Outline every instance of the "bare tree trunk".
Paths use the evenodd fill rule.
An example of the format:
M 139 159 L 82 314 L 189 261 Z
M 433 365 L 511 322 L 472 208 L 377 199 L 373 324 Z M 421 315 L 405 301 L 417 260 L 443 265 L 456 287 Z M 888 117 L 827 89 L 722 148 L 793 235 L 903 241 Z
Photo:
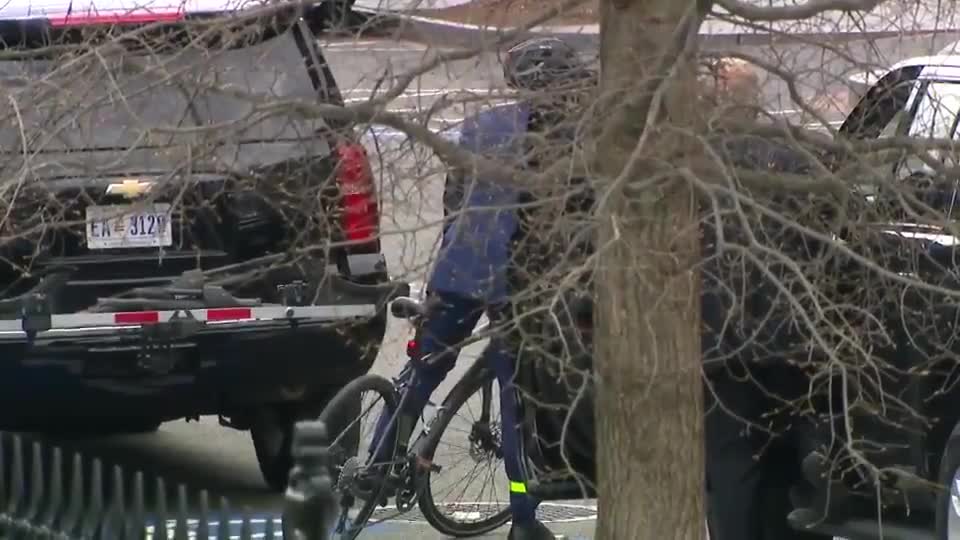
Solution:
M 692 187 L 678 176 L 670 176 L 627 196 L 622 185 L 607 186 L 607 199 L 599 213 L 601 255 L 597 278 L 599 307 L 596 370 L 598 377 L 597 415 L 599 505 L 598 539 L 697 539 L 705 536 L 699 276 L 697 270 L 699 247 L 696 204 Z M 636 94 L 645 81 L 663 80 L 674 62 L 662 63 L 657 58 L 675 55 L 676 31 L 683 17 L 692 15 L 697 5 L 689 0 L 601 0 L 601 97 L 621 93 L 612 105 L 593 157 L 606 180 L 621 177 L 621 185 L 649 181 L 653 172 L 664 173 L 663 162 L 680 167 L 690 153 L 669 130 L 655 128 L 640 153 L 644 164 L 622 176 L 650 114 L 655 115 L 657 126 L 692 127 L 696 80 L 692 64 L 682 54 L 677 75 L 667 82 L 659 115 L 651 91 L 657 84 L 647 84 L 646 96 Z

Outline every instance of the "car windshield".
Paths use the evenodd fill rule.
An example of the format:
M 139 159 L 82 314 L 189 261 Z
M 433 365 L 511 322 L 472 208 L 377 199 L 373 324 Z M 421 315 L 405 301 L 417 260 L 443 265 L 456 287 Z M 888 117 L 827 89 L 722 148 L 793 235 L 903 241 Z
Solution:
M 260 163 L 278 161 L 291 152 L 282 146 L 298 145 L 300 155 L 322 151 L 316 135 L 326 127 L 321 120 L 298 111 L 295 102 L 316 102 L 329 82 L 312 67 L 320 64 L 312 35 L 296 21 L 229 18 L 180 21 L 153 28 L 85 24 L 80 28 L 54 28 L 46 21 L 44 30 L 31 33 L 29 24 L 18 24 L 19 35 L 4 35 L 6 45 L 0 53 L 0 150 L 8 159 L 7 166 L 45 176 L 82 173 L 93 174 L 122 159 L 125 171 L 171 170 L 174 161 L 189 161 L 199 165 L 230 162 L 243 168 L 248 157 Z
M 957 126 L 960 113 L 960 83 L 947 81 L 934 81 L 919 87 L 916 106 L 916 112 L 907 132 L 913 137 L 929 139 L 949 139 L 957 137 Z M 928 164 L 912 153 L 901 163 L 896 177 L 903 179 L 918 175 L 932 175 L 933 171 Z M 956 161 L 949 152 L 931 150 L 927 154 L 949 167 L 954 166 Z

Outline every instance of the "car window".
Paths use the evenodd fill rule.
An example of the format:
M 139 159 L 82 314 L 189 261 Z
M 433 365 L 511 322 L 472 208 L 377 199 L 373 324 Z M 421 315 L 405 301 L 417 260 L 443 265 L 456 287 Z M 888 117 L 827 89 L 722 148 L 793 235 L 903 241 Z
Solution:
M 948 81 L 934 81 L 922 86 L 917 98 L 916 111 L 911 122 L 908 133 L 911 137 L 941 139 L 957 138 L 957 125 L 960 113 L 960 83 Z M 902 179 L 917 174 L 932 174 L 932 170 L 925 162 L 915 155 L 910 155 L 900 166 L 897 177 Z M 952 160 L 951 153 L 933 150 L 928 153 L 934 158 L 945 164 Z
M 877 138 L 887 138 L 895 136 L 897 133 L 901 123 L 906 115 L 905 109 L 900 109 L 890 121 L 882 130 Z
M 841 135 L 858 138 L 888 138 L 904 133 L 908 127 L 909 112 L 914 110 L 913 103 L 916 99 L 917 81 L 914 77 L 920 70 L 915 70 L 908 72 L 895 72 L 884 77 L 874 85 L 851 112 L 841 129 Z M 869 167 L 881 175 L 894 174 L 898 169 L 898 164 L 882 156 L 871 156 L 861 161 L 861 165 Z M 875 186 L 871 184 L 858 185 L 858 190 L 871 201 L 876 192 Z
M 913 121 L 910 126 L 909 135 L 915 137 L 944 139 L 951 138 L 956 130 L 957 116 L 960 111 L 960 84 L 949 82 L 932 82 L 926 86 L 920 96 L 919 101 Z
M 897 116 L 908 107 L 908 102 L 917 85 L 917 77 L 923 66 L 909 66 L 888 72 L 864 94 L 839 129 L 841 136 L 858 139 L 867 139 L 876 138 L 882 133 L 896 132 Z

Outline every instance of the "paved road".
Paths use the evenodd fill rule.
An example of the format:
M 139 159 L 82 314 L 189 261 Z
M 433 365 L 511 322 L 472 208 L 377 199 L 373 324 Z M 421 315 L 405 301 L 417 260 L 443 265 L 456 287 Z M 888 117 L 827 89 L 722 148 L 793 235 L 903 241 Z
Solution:
M 794 76 L 797 90 L 805 100 L 816 101 L 827 95 L 838 96 L 850 88 L 849 77 L 871 69 L 884 68 L 909 57 L 934 54 L 960 38 L 960 34 L 953 32 L 928 36 L 898 37 L 833 44 L 826 48 L 793 43 L 768 47 L 756 46 L 722 49 L 759 58 Z M 425 46 L 413 43 L 402 44 L 365 41 L 361 42 L 340 42 L 325 47 L 328 58 L 350 100 L 367 99 L 371 87 L 387 72 L 395 75 L 419 65 L 429 54 Z M 407 94 L 392 106 L 399 110 L 426 110 L 449 91 L 509 98 L 502 77 L 502 68 L 495 53 L 488 52 L 471 59 L 447 64 L 444 68 L 427 72 L 411 85 Z M 776 77 L 769 77 L 764 81 L 763 102 L 766 110 L 782 112 L 794 121 L 807 122 L 813 119 L 800 114 L 786 85 Z M 463 117 L 466 111 L 465 105 L 444 108 L 440 116 L 455 120 Z M 839 111 L 827 111 L 821 102 L 820 107 L 832 121 L 842 118 Z M 587 60 L 595 60 L 595 53 L 584 53 Z M 362 54 L 357 54 L 357 48 L 364 50 Z

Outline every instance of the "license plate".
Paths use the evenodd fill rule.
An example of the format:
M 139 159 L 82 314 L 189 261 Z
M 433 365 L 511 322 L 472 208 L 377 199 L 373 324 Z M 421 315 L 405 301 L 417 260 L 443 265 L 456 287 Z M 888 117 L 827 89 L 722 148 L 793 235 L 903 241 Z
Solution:
M 140 248 L 147 247 L 164 247 L 173 245 L 170 223 L 170 204 L 154 204 L 152 205 L 135 205 L 89 206 L 86 210 L 86 226 L 87 248 L 94 249 Z

